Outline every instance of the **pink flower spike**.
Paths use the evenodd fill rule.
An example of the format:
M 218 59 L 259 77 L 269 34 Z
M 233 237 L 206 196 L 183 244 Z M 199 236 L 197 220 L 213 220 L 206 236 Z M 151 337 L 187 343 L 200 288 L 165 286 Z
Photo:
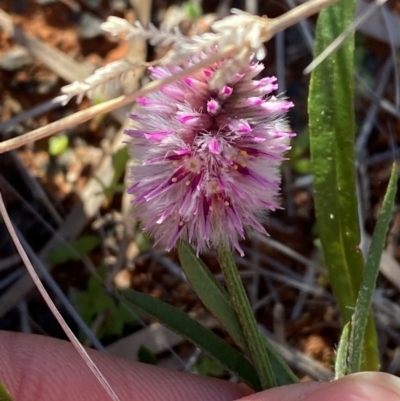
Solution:
M 229 245 L 243 256 L 243 251 L 239 243 L 248 231 L 254 230 L 267 233 L 257 218 L 265 213 L 279 208 L 278 200 L 280 181 L 279 167 L 289 146 L 290 138 L 294 135 L 287 123 L 286 111 L 294 105 L 285 99 L 269 96 L 277 88 L 276 77 L 254 79 L 265 68 L 259 63 L 250 63 L 218 92 L 212 88 L 212 79 L 220 66 L 225 61 L 221 61 L 189 77 L 165 86 L 160 90 L 137 100 L 136 114 L 130 116 L 136 125 L 126 130 L 130 152 L 134 162 L 130 168 L 133 182 L 127 191 L 131 196 L 137 218 L 141 220 L 143 229 L 152 235 L 156 243 L 168 250 L 172 249 L 178 240 L 190 241 L 198 254 L 221 244 Z M 174 66 L 150 67 L 153 79 L 167 78 L 182 68 Z M 196 54 L 185 68 L 205 58 L 207 54 Z

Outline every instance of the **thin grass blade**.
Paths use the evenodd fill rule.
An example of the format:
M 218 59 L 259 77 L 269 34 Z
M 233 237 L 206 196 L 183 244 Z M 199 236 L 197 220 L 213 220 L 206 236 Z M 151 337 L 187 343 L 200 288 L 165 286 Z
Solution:
M 0 401 L 14 401 L 7 389 L 4 385 L 4 384 L 0 382 Z
M 255 370 L 253 366 L 241 353 L 208 329 L 190 317 L 184 312 L 168 304 L 146 294 L 131 290 L 120 291 L 121 296 L 134 308 L 153 317 L 162 324 L 179 334 L 200 348 L 224 366 L 229 371 L 235 374 L 251 387 L 256 390 L 261 390 L 261 386 Z
M 230 302 L 229 295 L 220 283 L 216 279 L 209 269 L 195 254 L 191 246 L 181 241 L 178 247 L 179 258 L 184 272 L 192 287 L 204 305 L 218 320 L 232 337 L 236 343 L 242 350 L 246 352 L 248 348 L 239 320 Z
M 180 260 L 186 276 L 191 284 L 196 293 L 210 312 L 217 318 L 239 346 L 248 354 L 248 349 L 247 342 L 244 336 L 243 330 L 237 315 L 232 305 L 229 294 L 211 273 L 209 269 L 201 260 L 197 258 L 193 250 L 188 244 L 180 243 L 178 249 Z M 293 383 L 297 381 L 296 377 L 290 370 L 281 357 L 270 347 L 263 351 L 269 356 L 273 372 L 277 377 L 277 381 L 278 385 Z
M 92 372 L 113 401 L 120 401 L 120 399 L 114 390 L 99 369 L 80 342 L 78 340 L 58 310 L 56 306 L 42 283 L 25 251 L 13 226 L 4 203 L 1 193 L 0 194 L 0 214 L 20 257 L 28 271 L 38 290 L 44 299 L 49 308 L 76 350 L 85 362 L 88 367 Z
M 352 321 L 352 327 L 349 346 L 349 373 L 355 373 L 360 371 L 364 335 L 367 324 L 368 314 L 371 308 L 373 294 L 374 292 L 379 271 L 380 262 L 383 250 L 394 204 L 397 187 L 397 181 L 398 175 L 394 164 L 392 171 L 387 191 L 384 198 L 372 239 L 367 258 L 366 267 L 364 272 L 363 279 L 358 296 L 355 310 Z
M 336 354 L 335 367 L 334 369 L 335 373 L 335 380 L 339 379 L 347 375 L 348 371 L 348 350 L 350 331 L 350 323 L 347 323 L 343 328 L 339 343 Z

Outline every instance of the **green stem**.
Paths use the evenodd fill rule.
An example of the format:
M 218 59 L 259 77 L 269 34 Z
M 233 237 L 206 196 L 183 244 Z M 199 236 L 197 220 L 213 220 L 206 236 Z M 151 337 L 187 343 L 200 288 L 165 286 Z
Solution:
M 247 338 L 245 336 L 243 328 L 233 304 L 231 295 L 215 278 L 208 268 L 201 260 L 197 258 L 190 246 L 180 241 L 178 248 L 179 257 L 186 276 L 195 291 L 206 307 L 219 321 L 236 343 L 243 351 L 246 355 L 250 356 Z M 271 347 L 267 341 L 265 341 L 265 349 L 277 381 L 278 386 L 295 383 L 297 379 L 285 362 Z M 255 370 L 257 377 L 258 381 L 258 375 Z
M 267 342 L 259 329 L 252 310 L 244 287 L 235 262 L 231 253 L 226 246 L 220 246 L 217 251 L 218 253 L 218 258 L 227 286 L 233 306 L 238 316 L 241 325 L 243 329 L 250 353 L 250 356 L 258 374 L 263 389 L 271 388 L 284 383 L 279 383 L 273 371 L 270 359 L 268 355 L 273 353 L 275 357 L 280 358 Z M 288 367 L 284 369 L 291 373 L 290 377 L 292 383 L 298 381 Z

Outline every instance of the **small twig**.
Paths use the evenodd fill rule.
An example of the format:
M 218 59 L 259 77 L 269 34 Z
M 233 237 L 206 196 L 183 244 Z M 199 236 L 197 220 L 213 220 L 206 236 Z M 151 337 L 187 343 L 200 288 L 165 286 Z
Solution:
M 0 272 L 11 268 L 20 262 L 20 258 L 19 255 L 15 254 L 7 257 L 0 260 Z
M 43 297 L 46 303 L 61 326 L 69 339 L 75 348 L 84 360 L 87 365 L 110 396 L 113 401 L 121 401 L 103 375 L 73 333 L 63 318 L 47 292 L 31 263 L 15 231 L 6 209 L 1 193 L 0 194 L 0 213 L 17 250 L 29 273 L 37 288 Z
M 321 266 L 310 259 L 308 259 L 296 251 L 292 249 L 286 245 L 280 242 L 264 236 L 258 233 L 254 233 L 258 240 L 263 244 L 281 252 L 287 256 L 295 260 L 304 265 L 313 268 L 317 272 L 322 273 L 326 273 L 326 269 Z
M 274 334 L 268 331 L 265 327 L 260 325 L 260 329 L 277 352 L 286 360 L 288 364 L 292 366 L 296 369 L 315 379 L 320 380 L 331 380 L 333 377 L 333 372 L 328 368 L 323 365 L 318 361 L 309 356 L 302 352 L 292 347 L 287 343 L 283 345 L 276 341 Z
M 94 67 L 89 65 L 80 63 L 76 61 L 70 56 L 55 48 L 29 35 L 20 27 L 13 23 L 12 17 L 0 8 L 0 28 L 9 34 L 15 42 L 25 47 L 36 57 L 59 76 L 69 82 L 77 80 L 83 80 L 93 72 Z
M 300 290 L 300 291 L 293 309 L 291 315 L 291 320 L 293 320 L 297 319 L 301 316 L 303 308 L 307 300 L 308 295 L 306 291 Z M 304 277 L 304 285 L 309 287 L 310 288 L 316 287 L 315 282 L 315 270 L 311 268 L 307 268 L 307 269 L 303 277 Z
M 20 317 L 20 328 L 21 332 L 26 333 L 32 333 L 32 329 L 30 324 L 28 311 L 28 307 L 26 299 L 24 299 L 19 303 Z
M 61 107 L 61 105 L 54 102 L 50 100 L 40 104 L 13 117 L 6 121 L 0 123 L 0 136 L 9 136 L 8 130 L 19 124 L 23 123 L 29 119 L 34 118 L 52 110 L 56 109 Z
M 17 268 L 19 269 L 15 269 L 5 277 L 4 278 L 0 280 L 0 291 L 1 291 L 6 288 L 15 281 L 20 278 L 20 277 L 23 273 L 23 269 L 21 268 Z
M 390 13 L 387 7 L 381 7 L 381 13 L 387 30 L 392 59 L 395 70 L 394 78 L 395 82 L 395 99 L 396 109 L 400 109 L 400 81 L 398 64 L 397 59 L 397 50 L 395 44 L 395 27 L 393 27 L 393 22 L 390 17 Z
M 285 317 L 285 309 L 283 303 L 276 303 L 273 308 L 273 330 L 276 341 L 282 345 L 286 345 L 286 340 Z
M 24 165 L 18 155 L 14 152 L 10 152 L 10 156 L 20 174 L 28 189 L 32 194 L 34 198 L 41 202 L 48 212 L 51 217 L 60 225 L 62 221 L 62 218 L 56 208 L 51 201 L 37 180 L 33 175 L 29 169 Z

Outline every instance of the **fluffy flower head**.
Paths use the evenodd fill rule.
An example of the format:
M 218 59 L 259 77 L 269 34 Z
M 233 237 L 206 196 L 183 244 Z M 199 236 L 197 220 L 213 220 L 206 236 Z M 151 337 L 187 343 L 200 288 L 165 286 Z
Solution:
M 244 238 L 246 229 L 254 229 L 266 233 L 257 218 L 267 210 L 273 210 L 279 207 L 276 200 L 280 182 L 279 167 L 292 135 L 285 119 L 286 112 L 294 104 L 271 95 L 277 88 L 276 77 L 269 77 L 258 80 L 254 79 L 264 68 L 261 64 L 251 63 L 220 90 L 214 90 L 210 84 L 221 63 L 217 63 L 182 80 L 165 86 L 159 91 L 137 100 L 138 104 L 137 113 L 131 117 L 136 122 L 135 127 L 126 131 L 131 138 L 129 145 L 134 164 L 131 169 L 133 184 L 127 191 L 134 196 L 133 203 L 146 231 L 151 233 L 157 241 L 169 251 L 180 238 L 194 244 L 198 253 L 208 248 L 223 244 L 232 246 L 243 254 L 238 241 Z M 152 79 L 161 79 L 180 71 L 182 67 L 151 67 Z

